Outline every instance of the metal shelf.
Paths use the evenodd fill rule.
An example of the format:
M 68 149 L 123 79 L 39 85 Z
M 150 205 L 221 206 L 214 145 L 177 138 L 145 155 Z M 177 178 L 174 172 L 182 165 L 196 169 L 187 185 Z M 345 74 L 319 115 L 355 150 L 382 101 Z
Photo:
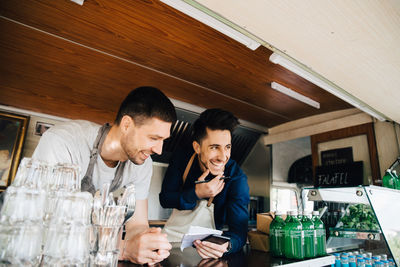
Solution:
M 321 201 L 341 203 L 362 204 L 369 204 L 369 202 L 363 187 L 350 187 L 346 188 L 309 188 L 308 197 L 309 201 Z
M 333 237 L 348 238 L 355 239 L 372 240 L 376 240 L 378 241 L 382 239 L 381 235 L 381 231 L 365 231 L 354 229 L 333 228 L 330 228 L 330 236 Z

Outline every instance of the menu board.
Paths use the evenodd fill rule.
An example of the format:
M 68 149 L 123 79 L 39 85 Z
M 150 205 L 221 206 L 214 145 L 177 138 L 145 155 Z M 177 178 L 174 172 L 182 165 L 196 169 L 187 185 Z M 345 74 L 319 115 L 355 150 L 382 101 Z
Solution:
M 323 166 L 330 165 L 345 164 L 353 162 L 353 154 L 352 147 L 347 147 L 345 148 L 335 149 L 323 151 L 321 151 L 321 162 Z
M 329 166 L 316 166 L 315 187 L 348 187 L 362 185 L 363 183 L 363 162 L 361 161 L 354 162 L 345 164 L 338 164 Z

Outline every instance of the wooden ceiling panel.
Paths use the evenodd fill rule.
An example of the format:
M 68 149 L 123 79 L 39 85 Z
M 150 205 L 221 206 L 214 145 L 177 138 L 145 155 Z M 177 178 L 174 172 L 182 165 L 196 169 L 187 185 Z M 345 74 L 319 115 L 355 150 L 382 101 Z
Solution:
M 197 87 L 164 75 L 154 75 L 154 71 L 104 55 L 100 55 L 93 51 L 59 39 L 37 31 L 32 31 L 25 27 L 5 20 L 0 20 L 0 28 L 5 30 L 0 42 L 0 61 L 4 64 L 0 64 L 0 77 L 2 81 L 0 85 L 0 103 L 13 106 L 75 119 L 85 119 L 101 123 L 113 120 L 119 106 L 123 99 L 131 89 L 144 85 L 149 85 L 161 88 L 171 97 L 183 101 L 188 98 L 193 97 L 202 103 L 208 103 L 205 107 L 215 107 L 213 103 L 218 102 L 220 107 L 233 111 L 247 120 L 266 121 L 277 123 L 282 120 L 282 117 L 272 115 L 251 106 L 212 92 L 205 92 Z M 249 117 L 245 114 L 256 114 L 256 117 Z M 3 52 L 7 49 L 7 53 Z
M 102 109 L 107 113 L 112 113 L 118 105 L 123 95 L 134 87 L 151 84 L 160 88 L 170 97 L 207 108 L 217 106 L 234 110 L 236 115 L 243 119 L 269 127 L 295 119 L 350 107 L 351 106 L 298 76 L 268 61 L 271 51 L 263 47 L 253 51 L 199 22 L 157 1 L 103 0 L 86 0 L 82 7 L 70 1 L 0 1 L 0 12 L 3 21 L 1 26 L 2 36 L 1 44 L 2 61 L 14 67 L 10 70 L 2 70 L 1 76 L 8 75 L 7 82 L 1 85 L 4 89 L 12 88 L 19 92 L 24 89 L 31 90 L 31 95 L 44 96 L 62 97 L 67 104 L 79 100 L 81 105 L 97 111 Z M 269 85 L 273 81 L 278 82 L 321 103 L 321 109 L 317 110 L 271 89 Z M 23 106 L 28 104 L 12 100 L 0 99 L 1 103 Z M 13 37 L 3 33 L 8 31 L 15 31 Z M 51 78 L 37 77 L 40 75 L 49 75 Z M 39 84 L 34 88 L 26 89 L 33 84 Z M 16 45 L 7 38 L 15 38 Z M 52 34 L 65 40 L 51 36 L 45 33 Z M 16 23 L 22 23 L 28 26 L 21 26 Z M 37 53 L 38 49 L 47 52 Z M 9 18 L 15 22 L 6 22 Z M 29 37 L 35 42 L 29 43 Z M 25 54 L 23 59 L 21 52 Z

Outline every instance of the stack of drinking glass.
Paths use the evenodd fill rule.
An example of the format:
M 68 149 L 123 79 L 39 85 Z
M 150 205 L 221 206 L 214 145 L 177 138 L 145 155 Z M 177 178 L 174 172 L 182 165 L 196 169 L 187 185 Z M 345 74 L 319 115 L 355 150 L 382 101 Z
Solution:
M 0 215 L 0 263 L 18 266 L 37 266 L 41 263 L 45 266 L 61 266 L 66 265 L 87 266 L 89 262 L 90 241 L 90 216 L 93 199 L 92 194 L 80 191 L 79 167 L 69 164 L 61 164 L 51 165 L 41 161 L 36 161 L 25 157 L 21 163 L 12 185 L 7 188 L 4 201 Z
M 90 217 L 93 200 L 92 195 L 88 192 L 80 192 L 80 187 L 79 170 L 77 167 L 65 164 L 58 164 L 54 166 L 53 174 L 54 184 L 50 184 L 45 207 L 44 224 L 44 240 L 42 266 L 88 266 L 89 260 L 90 242 L 91 228 Z
M 24 158 L 21 162 L 12 185 L 7 188 L 4 201 L 0 215 L 0 264 L 20 266 L 62 266 L 117 266 L 119 253 L 119 243 L 122 225 L 126 222 L 125 216 L 130 217 L 134 211 L 135 205 L 134 185 L 130 183 L 117 192 L 109 193 L 110 184 L 104 184 L 101 190 L 96 193 L 94 197 L 89 192 L 80 192 L 81 179 L 78 166 L 70 164 L 57 164 L 53 165 L 40 161 Z

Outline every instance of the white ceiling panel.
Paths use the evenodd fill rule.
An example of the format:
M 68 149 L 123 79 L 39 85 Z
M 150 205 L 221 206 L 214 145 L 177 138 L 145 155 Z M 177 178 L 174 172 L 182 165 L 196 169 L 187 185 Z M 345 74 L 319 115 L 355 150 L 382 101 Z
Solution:
M 274 1 L 260 0 L 243 1 L 235 0 L 198 0 L 197 2 L 223 17 L 236 24 L 267 43 L 303 64 L 349 93 L 396 122 L 400 123 L 400 1 L 396 0 L 375 1 L 357 0 L 338 0 L 334 1 L 318 0 L 278 0 Z

